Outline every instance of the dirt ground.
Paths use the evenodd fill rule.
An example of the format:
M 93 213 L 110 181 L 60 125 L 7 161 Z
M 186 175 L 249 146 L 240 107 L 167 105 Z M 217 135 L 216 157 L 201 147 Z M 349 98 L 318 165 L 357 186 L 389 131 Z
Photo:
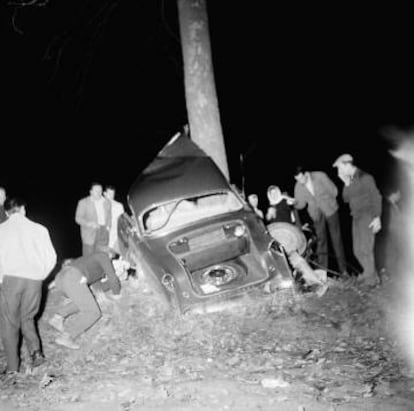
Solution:
M 353 285 L 342 285 L 332 281 L 328 292 L 320 298 L 313 293 L 299 293 L 289 289 L 267 295 L 262 289 L 242 300 L 243 304 L 220 313 L 179 315 L 164 310 L 142 283 L 132 278 L 125 282 L 120 300 L 107 302 L 103 308 L 103 318 L 81 338 L 82 349 L 76 351 L 55 345 L 56 332 L 47 323 L 57 305 L 63 303 L 63 296 L 51 290 L 38 325 L 48 363 L 34 370 L 26 367 L 26 354 L 23 346 L 23 371 L 13 385 L 0 382 L 0 410 L 77 411 L 193 410 L 198 411 L 228 410 L 297 411 L 369 411 L 393 411 L 414 410 L 414 378 L 405 365 L 389 326 L 392 281 L 384 277 L 383 284 L 371 290 L 362 290 Z M 0 365 L 4 365 L 4 355 L 0 350 Z

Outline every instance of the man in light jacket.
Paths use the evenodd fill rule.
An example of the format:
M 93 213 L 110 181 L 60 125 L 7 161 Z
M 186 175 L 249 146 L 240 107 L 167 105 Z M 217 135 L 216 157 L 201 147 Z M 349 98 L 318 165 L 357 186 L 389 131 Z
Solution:
M 111 206 L 111 225 L 109 233 L 109 249 L 113 251 L 118 254 L 120 253 L 118 242 L 118 220 L 120 216 L 124 213 L 124 208 L 123 204 L 115 199 L 115 195 L 116 191 L 114 186 L 108 184 L 105 188 L 104 197 L 107 199 Z
M 34 318 L 38 312 L 40 306 L 42 290 L 42 281 L 50 274 L 56 263 L 56 253 L 50 238 L 48 230 L 42 225 L 34 222 L 26 217 L 26 207 L 24 201 L 15 198 L 6 201 L 6 211 L 9 217 L 6 221 L 0 224 L 0 276 L 4 277 L 0 293 L 0 314 L 1 336 L 6 357 L 7 365 L 6 373 L 12 374 L 18 372 L 20 363 L 19 348 L 19 332 L 21 331 L 31 359 L 31 366 L 36 367 L 40 365 L 45 361 L 35 323 Z
M 307 205 L 307 211 L 313 222 L 317 240 L 317 262 L 321 268 L 328 269 L 328 258 L 327 225 L 329 231 L 333 247 L 337 260 L 338 270 L 344 278 L 348 275 L 347 271 L 346 262 L 342 238 L 338 213 L 338 204 L 336 199 L 338 192 L 335 184 L 329 178 L 326 173 L 319 171 L 308 172 L 301 167 L 297 167 L 294 177 L 296 181 L 294 190 L 295 204 L 296 209 L 304 209 Z
M 78 203 L 75 215 L 75 222 L 80 225 L 81 238 L 82 242 L 82 256 L 90 255 L 96 251 L 107 251 L 109 243 L 109 232 L 111 225 L 111 207 L 110 203 L 102 194 L 102 185 L 98 183 L 91 183 L 90 195 L 80 200 Z

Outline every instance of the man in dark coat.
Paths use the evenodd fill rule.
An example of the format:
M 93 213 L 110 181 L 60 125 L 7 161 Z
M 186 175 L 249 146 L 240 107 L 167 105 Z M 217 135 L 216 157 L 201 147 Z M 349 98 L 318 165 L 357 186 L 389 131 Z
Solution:
M 55 278 L 55 285 L 57 289 L 63 292 L 71 301 L 60 309 L 48 323 L 62 333 L 55 341 L 58 344 L 73 349 L 81 348 L 74 340 L 99 320 L 101 312 L 97 303 L 89 288 L 94 283 L 101 282 L 101 288 L 111 290 L 114 295 L 119 295 L 121 286 L 109 256 L 103 252 L 96 252 L 92 254 L 75 259 L 64 265 Z M 69 326 L 64 326 L 65 319 L 72 316 Z
M 374 180 L 373 176 L 355 166 L 353 162 L 353 157 L 349 154 L 343 154 L 337 158 L 333 165 L 338 171 L 339 178 L 344 182 L 343 195 L 344 202 L 349 203 L 350 210 L 352 217 L 352 228 L 353 250 L 355 256 L 358 260 L 363 269 L 362 274 L 358 280 L 368 285 L 375 285 L 378 281 L 378 276 L 375 264 L 374 252 L 375 240 L 375 236 L 381 229 L 382 198 Z

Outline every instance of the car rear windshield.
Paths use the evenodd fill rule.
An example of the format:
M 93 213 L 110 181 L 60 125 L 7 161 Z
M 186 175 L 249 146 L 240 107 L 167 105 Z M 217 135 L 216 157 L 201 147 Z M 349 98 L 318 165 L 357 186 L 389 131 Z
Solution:
M 205 218 L 222 214 L 239 210 L 243 207 L 243 204 L 237 196 L 232 192 L 215 193 L 203 195 L 163 204 L 153 208 L 143 214 L 143 224 L 145 232 L 149 233 L 164 229 L 172 229 L 198 221 Z

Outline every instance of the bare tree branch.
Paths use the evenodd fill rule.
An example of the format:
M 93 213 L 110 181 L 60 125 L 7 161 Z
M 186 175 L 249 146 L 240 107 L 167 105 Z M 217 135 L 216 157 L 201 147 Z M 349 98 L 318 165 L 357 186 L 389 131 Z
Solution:
M 20 7 L 33 6 L 40 7 L 44 6 L 49 3 L 49 0 L 21 0 L 19 1 L 12 1 L 7 4 L 10 6 L 16 7 Z
M 16 7 L 15 6 L 11 20 L 12 24 L 13 30 L 19 34 L 22 35 L 24 34 L 22 30 L 17 26 L 16 21 L 17 16 L 18 12 L 18 8 Z
M 104 1 L 93 14 L 87 13 L 83 15 L 89 14 L 89 18 L 75 21 L 72 27 L 68 27 L 63 33 L 54 37 L 50 43 L 44 55 L 44 60 L 52 62 L 52 72 L 49 78 L 49 84 L 55 80 L 60 70 L 65 50 L 69 47 L 76 48 L 79 58 L 83 60 L 81 64 L 76 65 L 78 68 L 74 74 L 73 78 L 74 94 L 77 106 L 81 98 L 84 90 L 84 84 L 89 74 L 90 68 L 92 64 L 97 44 L 101 38 L 107 23 L 116 7 L 119 5 L 119 0 L 114 1 Z
M 41 7 L 46 6 L 49 2 L 49 0 L 19 0 L 17 1 L 13 1 L 7 2 L 8 6 L 14 7 L 14 9 L 11 22 L 12 22 L 12 26 L 14 31 L 21 35 L 25 33 L 17 26 L 16 21 L 19 10 L 24 7 Z

